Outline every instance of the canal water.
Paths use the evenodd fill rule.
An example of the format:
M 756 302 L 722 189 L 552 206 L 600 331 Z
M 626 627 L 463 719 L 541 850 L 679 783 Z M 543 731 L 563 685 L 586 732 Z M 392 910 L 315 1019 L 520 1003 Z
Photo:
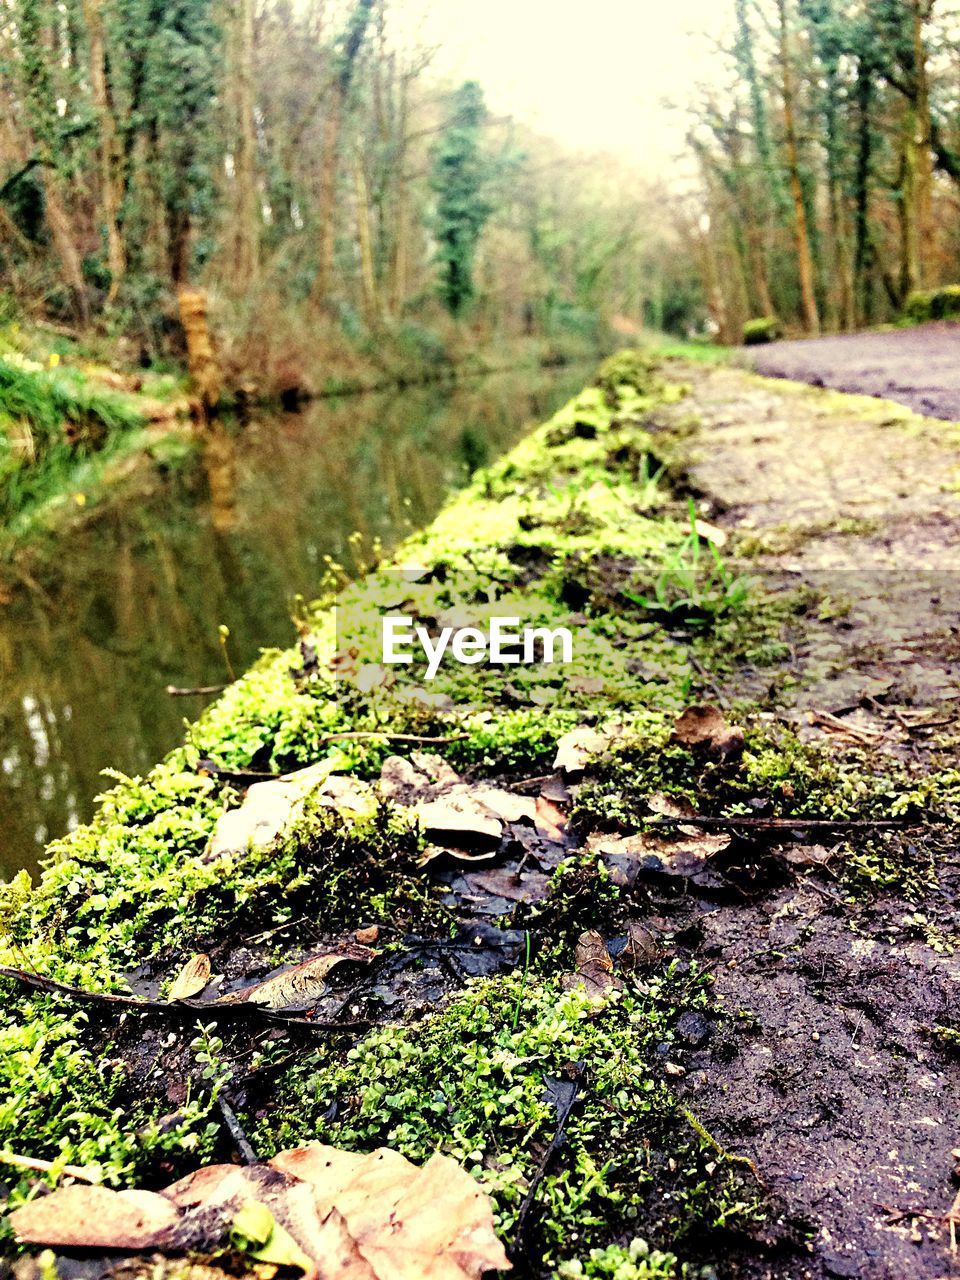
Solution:
M 452 387 L 423 388 L 316 402 L 301 413 L 266 417 L 214 437 L 203 459 L 163 480 L 159 490 L 127 501 L 66 540 L 58 552 L 55 581 L 41 591 L 22 591 L 0 609 L 0 880 L 22 868 L 35 869 L 45 843 L 91 816 L 94 796 L 108 785 L 100 771 L 110 766 L 130 775 L 144 772 L 182 738 L 184 717 L 196 717 L 204 701 L 169 697 L 165 686 L 204 686 L 227 678 L 217 628 L 229 627 L 229 658 L 239 672 L 264 648 L 290 645 L 296 637 L 289 615 L 295 595 L 314 596 L 327 555 L 353 568 L 352 533 L 368 548 L 377 537 L 388 547 L 431 520 L 448 493 L 476 468 L 507 450 L 529 426 L 546 418 L 584 384 L 584 368 L 500 374 Z

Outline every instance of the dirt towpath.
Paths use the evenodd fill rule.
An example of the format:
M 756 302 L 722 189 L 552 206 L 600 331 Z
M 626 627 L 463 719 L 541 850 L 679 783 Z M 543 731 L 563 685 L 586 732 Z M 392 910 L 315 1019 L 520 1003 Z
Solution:
M 750 350 L 743 359 L 760 373 L 856 393 L 888 398 L 903 404 L 921 414 L 953 421 L 960 420 L 960 325 L 948 321 L 895 331 L 842 335 L 799 341 L 781 342 Z
M 960 1275 L 960 1263 L 944 1217 L 956 1203 L 960 1058 L 945 1051 L 930 1029 L 951 1020 L 960 996 L 960 857 L 955 827 L 935 824 L 912 839 L 905 856 L 915 870 L 884 878 L 860 897 L 806 877 L 801 863 L 845 857 L 885 859 L 874 833 L 856 833 L 841 853 L 836 841 L 811 842 L 786 883 L 769 883 L 735 902 L 700 899 L 688 903 L 688 925 L 702 936 L 702 956 L 715 967 L 718 993 L 751 1033 L 727 1063 L 711 1050 L 687 1076 L 692 1105 L 723 1144 L 749 1155 L 783 1207 L 782 1223 L 806 1224 L 809 1254 L 745 1260 L 737 1275 L 789 1278 L 859 1277 L 863 1280 L 923 1280 Z M 692 406 L 703 423 L 692 477 L 711 520 L 725 527 L 745 567 L 773 587 L 802 585 L 821 603 L 797 633 L 781 681 L 767 693 L 767 715 L 798 726 L 803 737 L 826 741 L 838 757 L 905 762 L 920 775 L 955 756 L 960 737 L 960 492 L 960 432 L 879 406 L 721 368 L 691 371 Z M 744 695 L 756 698 L 758 687 L 719 690 L 729 707 Z

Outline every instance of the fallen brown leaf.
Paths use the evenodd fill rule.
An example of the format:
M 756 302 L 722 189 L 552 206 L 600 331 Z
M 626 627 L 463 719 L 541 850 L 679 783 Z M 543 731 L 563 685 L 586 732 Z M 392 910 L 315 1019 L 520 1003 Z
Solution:
M 650 967 L 658 963 L 663 958 L 664 950 L 656 936 L 647 926 L 635 921 L 629 921 L 627 927 L 627 944 L 619 959 L 622 970 L 635 970 Z
M 450 1158 L 436 1154 L 420 1169 L 394 1150 L 384 1148 L 364 1156 L 320 1145 L 281 1153 L 271 1163 L 273 1167 L 313 1185 L 320 1214 L 339 1213 L 355 1250 L 369 1265 L 376 1280 L 458 1280 L 462 1277 L 480 1278 L 485 1271 L 511 1269 L 504 1249 L 494 1232 L 489 1200 L 474 1180 Z M 328 1271 L 323 1270 L 326 1259 L 318 1259 L 323 1277 L 337 1275 L 335 1256 Z
M 553 767 L 562 770 L 569 777 L 582 774 L 590 760 L 604 751 L 611 741 L 610 736 L 588 727 L 582 726 L 563 735 L 558 742 Z
M 517 872 L 505 869 L 497 869 L 487 871 L 470 873 L 467 877 L 467 882 L 470 887 L 513 901 L 524 902 L 539 902 L 547 897 L 550 882 L 548 876 L 541 872 Z
M 335 967 L 345 962 L 369 964 L 378 954 L 366 946 L 351 942 L 344 942 L 335 950 L 318 956 L 287 969 L 271 978 L 223 996 L 211 1003 L 218 1005 L 250 1002 L 274 1010 L 306 1006 L 315 1002 L 326 993 L 326 978 Z
M 728 542 L 728 535 L 725 530 L 704 520 L 697 518 L 694 522 L 695 531 L 699 537 L 712 544 L 719 549 L 723 548 Z
M 266 1165 L 204 1167 L 161 1192 L 113 1191 L 100 1187 L 68 1187 L 29 1203 L 11 1213 L 9 1222 L 21 1243 L 58 1246 L 175 1253 L 215 1247 L 228 1236 L 245 1238 L 254 1259 L 302 1267 L 309 1280 L 478 1280 L 486 1271 L 510 1269 L 511 1264 L 494 1231 L 491 1203 L 478 1184 L 451 1158 L 436 1154 L 421 1168 L 389 1148 L 362 1155 L 318 1145 L 282 1152 Z
M 276 779 L 254 784 L 249 788 L 241 806 L 224 814 L 218 820 L 204 856 L 209 861 L 244 853 L 251 848 L 265 847 L 272 843 L 287 825 L 298 816 L 308 795 L 329 778 L 330 766 L 324 762 Z
M 184 964 L 171 985 L 167 998 L 172 1002 L 189 999 L 203 991 L 211 977 L 211 963 L 209 955 L 201 953 L 194 956 Z
M 582 986 L 590 997 L 598 1001 L 615 991 L 622 989 L 623 982 L 613 974 L 613 962 L 602 936 L 595 930 L 588 930 L 580 936 L 575 951 L 576 972 L 562 976 L 561 985 L 566 990 L 574 990 Z
M 119 1249 L 145 1249 L 157 1246 L 180 1220 L 176 1207 L 159 1194 L 147 1191 L 131 1190 L 117 1192 L 97 1185 L 76 1185 L 61 1189 L 31 1201 L 11 1213 L 9 1219 L 21 1243 L 80 1248 L 112 1247 Z
M 744 746 L 744 734 L 741 728 L 729 725 L 716 707 L 708 704 L 701 704 L 688 707 L 676 721 L 672 737 L 673 742 L 688 748 L 695 756 L 725 760 L 737 759 L 742 754 Z
M 563 839 L 564 830 L 567 824 L 567 815 L 549 798 L 542 794 L 535 800 L 535 824 L 539 833 L 550 840 L 558 842 Z
M 461 841 L 473 846 L 487 846 L 499 844 L 503 829 L 503 822 L 482 803 L 466 794 L 448 796 L 437 800 L 420 803 L 412 810 L 429 840 L 459 847 Z
M 591 835 L 587 841 L 588 847 L 601 855 L 608 868 L 612 882 L 622 887 L 632 886 L 639 876 L 645 873 L 687 878 L 704 887 L 718 884 L 719 880 L 708 866 L 709 860 L 729 846 L 732 837 L 727 833 L 696 832 L 673 840 L 646 834 L 618 837 Z

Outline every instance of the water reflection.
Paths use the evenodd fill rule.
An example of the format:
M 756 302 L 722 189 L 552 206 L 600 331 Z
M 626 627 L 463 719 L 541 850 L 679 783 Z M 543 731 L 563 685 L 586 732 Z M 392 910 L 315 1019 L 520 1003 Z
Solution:
M 0 877 L 34 865 L 44 842 L 88 817 L 107 765 L 132 773 L 144 771 L 181 738 L 183 717 L 196 715 L 203 702 L 171 698 L 162 691 L 167 684 L 202 686 L 225 678 L 217 625 L 229 626 L 231 656 L 238 668 L 251 663 L 261 647 L 292 643 L 289 605 L 295 593 L 312 594 L 327 554 L 349 565 L 351 532 L 392 545 L 410 528 L 429 522 L 447 491 L 476 466 L 510 447 L 527 423 L 544 419 L 583 384 L 582 369 L 499 376 L 452 390 L 435 388 L 316 404 L 301 414 L 264 418 L 234 433 L 218 426 L 209 436 L 202 465 L 166 478 L 157 492 L 110 515 L 68 540 L 55 584 L 46 594 L 24 594 L 0 610 Z

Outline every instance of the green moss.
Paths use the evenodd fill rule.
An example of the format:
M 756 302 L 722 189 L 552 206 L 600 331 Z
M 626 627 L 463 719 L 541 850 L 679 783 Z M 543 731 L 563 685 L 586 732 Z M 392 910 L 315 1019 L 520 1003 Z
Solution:
M 912 292 L 908 297 L 904 306 L 904 318 L 913 325 L 937 320 L 953 318 L 960 315 L 960 285 L 949 285 L 934 289 Z
M 744 346 L 760 345 L 769 343 L 779 340 L 783 335 L 782 324 L 776 316 L 766 316 L 748 320 L 744 325 L 742 337 Z
M 83 1013 L 69 1012 L 57 1001 L 45 997 L 31 1002 L 20 999 L 11 984 L 3 983 L 3 1005 L 0 1014 L 0 1149 L 52 1161 L 51 1181 L 63 1164 L 83 1165 L 94 1179 L 114 1186 L 154 1179 L 157 1166 L 184 1168 L 210 1158 L 218 1128 L 209 1118 L 218 1085 L 216 1080 L 182 1104 L 173 1120 L 160 1123 L 163 1103 L 146 1104 L 128 1066 L 96 1032 Z M 10 1190 L 7 1204 L 12 1208 L 26 1198 L 36 1175 L 18 1177 L 5 1165 L 0 1172 Z M 9 1236 L 9 1228 L 0 1223 L 0 1248 Z
M 616 1245 L 591 1250 L 585 1261 L 576 1260 L 562 1263 L 557 1270 L 555 1280 L 576 1280 L 592 1278 L 599 1280 L 671 1280 L 692 1274 L 685 1265 L 682 1269 L 675 1255 L 650 1248 L 646 1241 L 637 1238 L 627 1247 Z
M 471 984 L 467 991 L 417 1027 L 387 1027 L 371 1033 L 341 1060 L 323 1051 L 286 1074 L 278 1083 L 275 1112 L 256 1129 L 256 1140 L 266 1152 L 315 1138 L 361 1150 L 387 1144 L 420 1161 L 439 1149 L 465 1165 L 493 1196 L 498 1231 L 510 1238 L 531 1178 L 557 1123 L 547 1090 L 550 1079 L 563 1079 L 574 1062 L 582 1063 L 585 1074 L 579 1101 L 568 1122 L 563 1157 L 550 1166 L 537 1194 L 536 1253 L 548 1267 L 570 1253 L 605 1244 L 622 1231 L 628 1240 L 640 1225 L 651 1240 L 695 1239 L 702 1249 L 706 1232 L 750 1228 L 762 1215 L 757 1185 L 738 1170 L 715 1162 L 715 1155 L 679 1117 L 678 1104 L 666 1084 L 658 1046 L 672 1044 L 677 1016 L 685 1009 L 705 1007 L 709 988 L 703 976 L 672 964 L 664 975 L 633 987 L 599 1013 L 583 992 L 563 992 L 554 981 L 527 983 L 513 976 Z

